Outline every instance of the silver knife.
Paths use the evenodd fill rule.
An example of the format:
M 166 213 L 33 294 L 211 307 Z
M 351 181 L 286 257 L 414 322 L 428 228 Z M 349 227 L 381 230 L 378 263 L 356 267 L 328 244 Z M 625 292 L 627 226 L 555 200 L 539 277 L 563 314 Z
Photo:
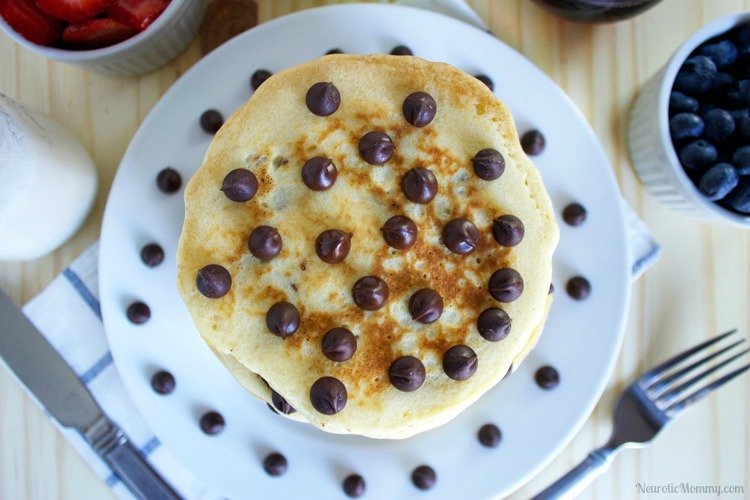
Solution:
M 143 499 L 177 499 L 181 498 L 173 489 L 144 459 L 120 428 L 107 417 L 84 385 L 63 358 L 4 292 L 0 289 L 0 356 L 10 370 L 38 401 L 62 426 L 76 429 L 91 445 L 136 497 Z

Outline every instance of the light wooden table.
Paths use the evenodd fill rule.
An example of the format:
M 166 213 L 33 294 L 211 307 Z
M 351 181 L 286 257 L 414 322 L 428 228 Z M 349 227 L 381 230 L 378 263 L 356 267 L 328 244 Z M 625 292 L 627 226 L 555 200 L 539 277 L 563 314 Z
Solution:
M 750 9 L 750 0 L 666 0 L 635 19 L 608 25 L 577 25 L 553 18 L 527 0 L 478 0 L 469 2 L 498 37 L 527 56 L 564 88 L 584 113 L 603 144 L 626 199 L 646 221 L 664 248 L 660 260 L 634 285 L 625 339 L 614 374 L 593 414 L 563 452 L 512 498 L 527 498 L 571 468 L 609 435 L 614 397 L 633 377 L 667 356 L 716 333 L 737 327 L 747 336 L 750 329 L 750 231 L 702 224 L 675 214 L 660 206 L 641 186 L 632 169 L 626 146 L 626 115 L 637 89 L 662 66 L 679 44 L 701 26 L 722 15 Z M 85 248 L 98 238 L 104 205 L 118 163 L 139 124 L 168 87 L 202 55 L 197 39 L 176 61 L 155 73 L 139 78 L 115 79 L 72 66 L 45 60 L 14 44 L 8 37 L 0 34 L 0 91 L 59 120 L 77 135 L 98 164 L 100 186 L 97 201 L 87 222 L 68 243 L 50 255 L 27 263 L 0 263 L 0 285 L 20 304 L 34 296 Z M 606 476 L 599 478 L 580 498 L 681 498 L 673 494 L 640 494 L 636 485 L 660 486 L 688 483 L 694 486 L 743 486 L 745 493 L 721 498 L 750 498 L 750 377 L 743 377 L 695 407 L 665 431 L 648 449 L 622 452 Z M 0 370 L 0 499 L 106 499 L 112 495 L 4 370 Z M 260 22 L 297 10 L 328 2 L 266 0 L 257 2 Z M 712 498 L 717 495 L 694 494 L 682 498 Z

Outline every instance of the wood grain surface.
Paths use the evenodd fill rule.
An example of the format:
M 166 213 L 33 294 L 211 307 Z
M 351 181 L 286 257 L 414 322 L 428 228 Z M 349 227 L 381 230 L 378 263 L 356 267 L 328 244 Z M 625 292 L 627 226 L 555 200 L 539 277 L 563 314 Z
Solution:
M 735 327 L 747 338 L 750 326 L 750 231 L 700 223 L 667 210 L 642 188 L 632 168 L 626 145 L 627 112 L 640 86 L 662 66 L 681 43 L 703 25 L 726 14 L 750 10 L 750 0 L 665 0 L 639 17 L 613 24 L 579 25 L 554 18 L 528 0 L 477 0 L 469 2 L 499 38 L 525 55 L 551 77 L 569 94 L 588 120 L 605 148 L 624 196 L 647 223 L 664 249 L 660 259 L 634 284 L 624 342 L 614 373 L 597 407 L 584 426 L 556 458 L 510 498 L 526 499 L 581 461 L 589 451 L 609 438 L 613 401 L 620 390 L 648 367 L 697 341 Z M 82 228 L 56 252 L 34 261 L 0 263 L 0 285 L 19 305 L 33 297 L 99 236 L 104 206 L 119 161 L 142 120 L 169 86 L 217 42 L 215 37 L 200 36 L 173 63 L 151 74 L 135 78 L 112 78 L 82 68 L 47 60 L 13 43 L 5 34 L 0 35 L 0 92 L 59 120 L 75 134 L 92 155 L 98 168 L 100 186 L 95 206 Z M 745 375 L 695 407 L 663 432 L 649 448 L 623 451 L 606 474 L 579 497 L 599 499 L 640 498 L 716 498 L 716 494 L 677 495 L 639 492 L 638 486 L 664 486 L 686 483 L 696 486 L 743 486 L 744 494 L 722 494 L 720 498 L 750 498 L 750 377 Z M 0 369 L 0 499 L 112 499 L 112 493 L 92 472 L 5 370 Z M 256 3 L 258 24 L 293 11 L 336 2 L 260 0 Z M 424 498 L 441 498 L 437 490 Z M 234 6 L 254 3 L 234 0 Z

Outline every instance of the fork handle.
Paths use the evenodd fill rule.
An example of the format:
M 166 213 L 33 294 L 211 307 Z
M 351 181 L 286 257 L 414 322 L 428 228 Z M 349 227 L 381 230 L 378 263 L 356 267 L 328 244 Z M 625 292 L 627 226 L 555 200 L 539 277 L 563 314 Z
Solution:
M 615 449 L 603 447 L 592 451 L 582 462 L 573 469 L 544 490 L 535 496 L 532 500 L 572 499 L 582 492 L 594 479 L 603 473 L 608 469 L 613 457 Z

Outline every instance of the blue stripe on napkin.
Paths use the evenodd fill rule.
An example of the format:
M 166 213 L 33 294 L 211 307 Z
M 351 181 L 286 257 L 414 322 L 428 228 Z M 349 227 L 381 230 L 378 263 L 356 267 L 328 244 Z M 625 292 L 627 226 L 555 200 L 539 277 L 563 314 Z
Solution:
M 83 383 L 87 385 L 103 371 L 107 367 L 113 363 L 113 359 L 111 353 L 107 352 L 104 356 L 97 361 L 92 367 L 81 375 L 80 379 Z
M 63 274 L 79 294 L 86 304 L 90 307 L 100 321 L 102 318 L 100 303 L 77 274 L 69 267 L 63 271 Z

